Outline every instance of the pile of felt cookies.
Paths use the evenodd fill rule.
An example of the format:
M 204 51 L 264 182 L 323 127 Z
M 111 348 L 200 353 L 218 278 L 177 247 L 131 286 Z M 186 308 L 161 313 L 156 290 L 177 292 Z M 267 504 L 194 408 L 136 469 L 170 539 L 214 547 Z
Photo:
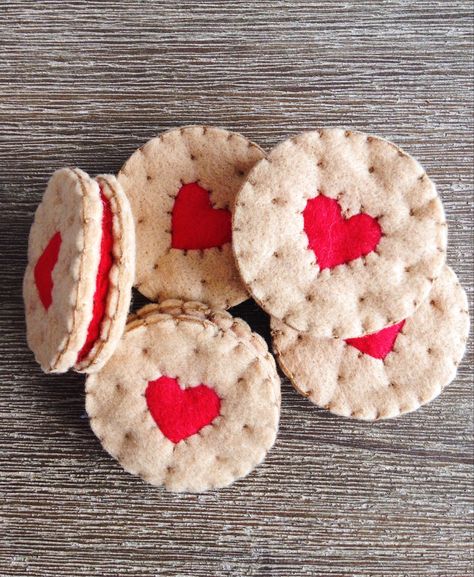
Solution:
M 86 373 L 86 407 L 92 428 L 106 450 L 128 471 L 172 491 L 199 491 L 226 486 L 249 473 L 264 457 L 276 439 L 280 409 L 280 378 L 264 340 L 226 310 L 252 296 L 271 317 L 273 348 L 281 368 L 299 392 L 321 407 L 342 416 L 375 421 L 412 411 L 436 397 L 453 378 L 466 346 L 469 326 L 467 299 L 453 271 L 445 265 L 447 232 L 443 208 L 433 183 L 416 160 L 386 140 L 354 131 L 328 128 L 296 135 L 268 153 L 239 134 L 211 127 L 191 126 L 165 132 L 142 146 L 127 160 L 117 176 L 103 175 L 93 179 L 79 169 L 64 168 L 52 175 L 32 225 L 24 287 L 28 343 L 44 371 L 59 373 L 72 369 Z M 132 285 L 153 302 L 129 317 Z

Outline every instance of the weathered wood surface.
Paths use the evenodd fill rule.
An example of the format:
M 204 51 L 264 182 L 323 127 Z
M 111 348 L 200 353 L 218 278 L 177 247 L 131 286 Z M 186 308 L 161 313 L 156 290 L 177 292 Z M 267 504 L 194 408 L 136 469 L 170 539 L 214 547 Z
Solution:
M 293 0 L 283 1 L 131 1 L 101 2 L 4 0 L 0 7 L 0 267 L 1 487 L 0 572 L 1 576 L 74 577 L 79 575 L 208 577 L 213 576 L 408 576 L 466 577 L 472 573 L 472 453 L 473 407 L 469 359 L 465 360 L 454 383 L 439 400 L 415 414 L 393 421 L 367 425 L 336 418 L 311 406 L 284 381 L 281 429 L 277 444 L 262 467 L 230 489 L 199 496 L 166 494 L 129 476 L 103 452 L 89 428 L 83 409 L 83 379 L 78 375 L 42 376 L 25 344 L 21 289 L 29 225 L 49 174 L 67 162 L 91 172 L 116 171 L 135 148 L 163 129 L 186 123 L 209 123 L 238 130 L 268 148 L 292 133 L 323 125 L 342 125 L 375 132 L 393 140 L 420 159 L 438 185 L 447 212 L 450 230 L 449 260 L 467 289 L 472 289 L 471 218 L 473 149 L 472 6 L 471 0 L 366 2 Z M 239 307 L 257 330 L 267 331 L 267 321 L 254 305 Z

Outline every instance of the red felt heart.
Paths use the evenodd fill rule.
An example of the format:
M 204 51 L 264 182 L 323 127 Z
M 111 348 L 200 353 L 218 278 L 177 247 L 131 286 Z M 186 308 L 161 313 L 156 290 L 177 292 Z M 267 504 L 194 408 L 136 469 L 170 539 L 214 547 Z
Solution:
M 331 268 L 366 255 L 375 249 L 381 237 L 381 228 L 377 220 L 366 214 L 357 214 L 346 220 L 342 215 L 339 203 L 335 200 L 321 194 L 309 200 L 303 212 L 304 228 L 309 241 L 309 246 L 314 252 L 320 269 Z
M 226 243 L 231 242 L 231 212 L 226 209 L 214 209 L 211 204 L 209 192 L 196 183 L 190 183 L 182 186 L 175 199 L 172 214 L 172 234 L 171 244 L 172 248 L 185 250 L 204 249 L 221 246 Z
M 346 339 L 346 343 L 356 348 L 362 352 L 378 359 L 384 359 L 392 350 L 398 335 L 404 326 L 405 320 L 404 320 L 397 324 L 386 328 L 378 332 L 362 337 Z
M 220 399 L 213 389 L 203 384 L 185 389 L 181 388 L 176 379 L 164 376 L 149 382 L 145 394 L 148 408 L 153 418 L 163 434 L 174 443 L 178 442 L 198 432 L 205 426 L 210 424 L 220 413 Z
M 34 276 L 35 282 L 41 302 L 47 311 L 52 303 L 52 297 L 53 283 L 52 274 L 58 259 L 61 244 L 62 240 L 60 232 L 56 232 L 49 242 L 36 264 L 34 268 Z

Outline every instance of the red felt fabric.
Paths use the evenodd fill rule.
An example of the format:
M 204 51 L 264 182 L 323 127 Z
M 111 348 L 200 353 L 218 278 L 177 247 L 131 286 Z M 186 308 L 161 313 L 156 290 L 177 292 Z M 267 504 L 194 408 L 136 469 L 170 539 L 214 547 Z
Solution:
M 357 214 L 346 220 L 341 213 L 341 207 L 337 201 L 321 194 L 308 201 L 303 213 L 304 221 L 304 228 L 309 241 L 309 246 L 314 252 L 320 269 L 332 268 L 336 266 L 366 255 L 375 249 L 381 237 L 381 228 L 377 220 L 366 214 Z
M 109 273 L 113 263 L 113 236 L 112 223 L 113 217 L 110 203 L 101 190 L 101 199 L 103 207 L 102 224 L 102 233 L 100 249 L 100 260 L 96 280 L 96 285 L 93 300 L 93 317 L 89 324 L 86 340 L 77 357 L 77 363 L 85 358 L 92 348 L 99 336 L 101 322 L 104 316 L 109 288 Z
M 41 302 L 47 311 L 52 303 L 52 296 L 53 284 L 52 274 L 58 259 L 61 244 L 62 240 L 60 232 L 56 232 L 51 239 L 34 267 L 34 276 L 35 282 Z
M 185 250 L 204 249 L 221 246 L 231 241 L 231 214 L 229 210 L 223 209 L 214 209 L 211 204 L 209 192 L 196 183 L 190 183 L 182 186 L 176 197 L 172 211 L 172 237 L 171 244 L 172 248 Z
M 155 380 L 149 382 L 145 394 L 148 408 L 154 420 L 163 434 L 174 443 L 178 442 L 196 433 L 205 426 L 210 424 L 220 413 L 220 398 L 213 389 L 203 384 L 182 390 L 175 378 L 163 376 Z
M 404 326 L 405 320 L 404 320 L 399 323 L 381 330 L 381 331 L 362 337 L 347 339 L 346 343 L 356 348 L 362 352 L 378 359 L 384 359 L 392 350 L 398 335 Z

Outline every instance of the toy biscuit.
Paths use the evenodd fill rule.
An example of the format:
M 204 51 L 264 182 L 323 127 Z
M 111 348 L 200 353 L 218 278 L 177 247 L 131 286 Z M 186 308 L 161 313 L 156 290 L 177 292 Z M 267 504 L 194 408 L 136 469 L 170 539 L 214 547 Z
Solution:
M 233 246 L 242 278 L 255 300 L 270 314 L 298 331 L 309 331 L 318 337 L 350 338 L 378 331 L 410 316 L 427 296 L 445 260 L 447 231 L 443 209 L 434 185 L 416 160 L 388 141 L 361 133 L 338 129 L 325 129 L 302 134 L 284 142 L 274 149 L 252 169 L 238 196 L 233 221 Z
M 467 298 L 454 273 L 449 267 L 445 266 L 434 284 L 429 296 L 411 317 L 376 333 L 358 338 L 342 339 L 319 339 L 308 333 L 297 332 L 275 319 L 271 319 L 274 349 L 281 367 L 298 391 L 317 405 L 341 416 L 370 420 L 389 418 L 415 410 L 438 396 L 455 377 L 457 369 L 465 350 L 469 327 L 469 318 Z
M 44 372 L 62 373 L 73 367 L 78 372 L 91 372 L 99 370 L 111 355 L 123 332 L 129 308 L 134 273 L 135 247 L 133 221 L 128 201 L 114 176 L 104 175 L 93 179 L 79 169 L 64 168 L 54 173 L 49 182 L 41 203 L 36 212 L 29 239 L 28 262 L 23 283 L 28 343 Z
M 198 492 L 226 486 L 246 475 L 262 461 L 275 440 L 278 426 L 280 401 L 280 382 L 273 357 L 269 354 L 264 340 L 250 330 L 247 324 L 223 311 L 212 310 L 199 303 L 170 300 L 158 305 L 149 305 L 131 317 L 124 336 L 112 358 L 101 371 L 89 376 L 86 383 L 86 406 L 92 428 L 106 450 L 129 472 L 154 485 L 162 485 L 170 491 Z
M 140 292 L 153 301 L 161 301 L 170 298 L 181 298 L 206 302 L 221 308 L 229 308 L 248 298 L 247 292 L 241 281 L 236 268 L 231 246 L 231 215 L 236 195 L 250 168 L 265 155 L 262 149 L 239 134 L 216 128 L 201 126 L 189 126 L 166 132 L 146 143 L 129 158 L 120 171 L 118 177 L 131 203 L 136 226 L 137 250 L 136 286 Z

